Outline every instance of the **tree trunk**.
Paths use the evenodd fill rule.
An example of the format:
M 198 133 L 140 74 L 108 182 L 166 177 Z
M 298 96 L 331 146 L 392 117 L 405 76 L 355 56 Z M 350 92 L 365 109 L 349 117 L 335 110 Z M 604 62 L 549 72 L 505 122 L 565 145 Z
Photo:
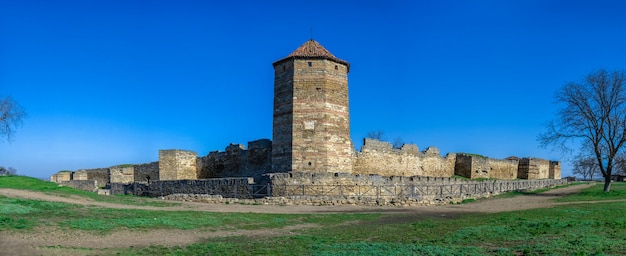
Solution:
M 602 191 L 606 192 L 609 192 L 610 190 L 611 177 L 610 175 L 606 175 L 605 177 L 604 175 L 604 190 Z

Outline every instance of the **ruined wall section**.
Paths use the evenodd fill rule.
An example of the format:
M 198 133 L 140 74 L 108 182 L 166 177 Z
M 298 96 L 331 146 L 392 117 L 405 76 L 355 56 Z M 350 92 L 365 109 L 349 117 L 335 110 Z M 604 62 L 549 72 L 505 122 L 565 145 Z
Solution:
M 272 171 L 272 142 L 267 139 L 253 141 L 248 143 L 248 150 L 242 144 L 232 144 L 228 146 L 224 152 L 215 151 L 210 153 L 206 156 L 197 158 L 198 178 L 201 179 L 215 178 L 236 177 L 252 177 L 258 181 L 262 179 L 262 175 Z
M 550 176 L 550 161 L 542 159 L 536 158 L 522 158 L 519 160 L 518 173 L 518 178 L 523 179 L 548 179 Z
M 98 190 L 98 186 L 104 186 L 104 184 L 100 184 L 95 180 L 71 180 L 67 181 L 62 181 L 58 183 L 60 185 L 91 192 L 95 192 Z
M 355 152 L 353 173 L 358 174 L 376 174 L 384 176 L 405 176 L 442 177 L 453 177 L 456 154 L 449 154 L 445 157 L 441 157 L 439 149 L 430 146 L 425 152 L 419 152 L 418 146 L 411 144 L 405 144 L 399 149 L 394 149 L 390 143 L 366 138 L 360 152 Z
M 561 163 L 558 161 L 550 161 L 549 166 L 549 179 L 561 179 Z
M 103 186 L 110 182 L 109 181 L 109 168 L 96 168 L 94 169 L 82 169 L 74 172 L 72 179 L 73 180 L 95 180 L 99 185 Z
M 192 151 L 184 150 L 159 150 L 159 180 L 193 180 L 197 179 L 197 153 Z
M 513 180 L 517 178 L 518 174 L 518 160 L 512 159 L 499 160 L 476 155 L 465 154 L 461 153 L 456 155 L 455 174 L 464 177 L 472 179 L 480 179 L 478 178 L 487 179 L 496 179 Z
M 119 166 L 115 167 L 115 166 L 109 168 L 110 172 L 110 183 L 122 183 L 126 184 L 131 183 L 135 181 L 134 177 L 134 173 L 135 171 L 134 166 Z
M 133 178 L 135 182 L 147 182 L 156 181 L 160 180 L 159 169 L 159 162 L 157 161 L 148 163 L 134 165 L 134 176 Z
M 59 171 L 58 173 L 51 175 L 50 180 L 52 182 L 58 183 L 72 180 L 72 178 L 73 172 L 69 171 Z

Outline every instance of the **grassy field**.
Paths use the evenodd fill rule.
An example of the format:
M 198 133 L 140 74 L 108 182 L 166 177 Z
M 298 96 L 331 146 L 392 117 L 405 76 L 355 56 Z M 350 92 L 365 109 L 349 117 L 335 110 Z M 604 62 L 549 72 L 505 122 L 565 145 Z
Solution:
M 605 200 L 626 199 L 626 183 L 611 183 L 611 190 L 608 192 L 603 192 L 603 183 L 599 183 L 592 187 L 586 189 L 577 194 L 564 197 L 556 201 L 563 202 L 592 201 Z
M 0 188 L 6 188 L 19 189 L 43 192 L 49 194 L 69 197 L 70 196 L 80 196 L 89 198 L 95 201 L 123 204 L 149 206 L 159 207 L 176 206 L 181 204 L 174 202 L 147 200 L 143 198 L 125 195 L 106 196 L 98 195 L 94 193 L 75 189 L 63 186 L 59 186 L 58 184 L 51 182 L 45 182 L 39 179 L 23 176 L 0 176 Z
M 208 232 L 256 230 L 270 230 L 307 224 L 307 228 L 299 228 L 293 233 L 252 237 L 247 235 L 207 238 L 199 243 L 175 247 L 156 246 L 121 248 L 111 248 L 95 251 L 78 247 L 60 249 L 89 254 L 120 255 L 469 255 L 626 255 L 626 202 L 578 203 L 550 208 L 491 214 L 466 214 L 461 216 L 433 218 L 407 214 L 357 214 L 353 213 L 333 214 L 270 214 L 248 213 L 215 213 L 191 211 L 152 211 L 128 209 L 115 209 L 31 200 L 0 197 L 0 232 L 34 233 L 37 227 L 55 227 L 69 232 L 76 230 L 102 235 L 107 235 L 119 229 L 141 231 L 159 229 L 178 229 Z M 146 203 L 145 199 L 132 197 L 113 197 L 99 196 L 24 177 L 0 177 L 0 188 L 28 189 L 70 196 L 86 196 L 95 200 L 142 205 Z M 603 193 L 601 184 L 562 199 L 564 202 L 626 199 L 626 184 L 614 183 L 610 194 Z M 49 248 L 52 252 L 60 248 Z

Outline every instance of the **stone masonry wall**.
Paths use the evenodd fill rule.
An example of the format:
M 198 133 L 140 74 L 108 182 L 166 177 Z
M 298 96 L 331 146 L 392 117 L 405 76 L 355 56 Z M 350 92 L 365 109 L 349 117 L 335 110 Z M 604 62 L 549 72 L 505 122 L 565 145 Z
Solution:
M 153 162 L 141 164 L 134 165 L 134 181 L 137 182 L 145 182 L 158 181 L 160 177 L 159 174 L 159 162 L 157 161 L 158 162 Z
M 273 196 L 260 198 L 239 198 L 225 197 L 221 195 L 197 194 L 172 194 L 162 197 L 166 200 L 189 201 L 208 203 L 233 203 L 263 205 L 279 205 L 283 206 L 294 205 L 306 205 L 315 206 L 326 205 L 330 206 L 345 205 L 390 206 L 397 206 L 401 207 L 423 205 L 458 203 L 466 199 L 473 198 L 473 199 L 493 196 L 504 192 L 524 190 L 533 190 L 567 184 L 568 180 L 524 180 L 502 181 L 484 181 L 480 182 L 468 181 L 464 183 L 450 184 L 398 185 L 394 186 L 374 185 L 370 186 L 359 185 L 358 195 L 350 194 L 350 186 L 328 186 L 329 189 L 320 191 L 322 194 L 312 195 L 299 195 L 298 193 L 307 193 L 311 191 L 307 188 L 315 185 L 291 185 L 298 188 L 293 190 L 294 194 Z M 281 191 L 280 185 L 272 189 Z
M 517 172 L 518 164 L 518 160 L 513 159 L 501 160 L 474 155 L 464 154 L 457 154 L 456 157 L 455 170 L 455 174 L 464 177 L 472 179 L 482 178 L 486 179 L 491 178 L 497 179 L 512 180 L 517 178 L 518 170 Z
M 301 171 L 306 172 L 351 172 L 353 148 L 350 136 L 350 128 L 347 75 L 349 70 L 347 63 L 341 63 L 324 58 L 295 57 L 275 62 L 273 141 L 274 145 L 273 158 L 273 172 Z
M 110 182 L 113 183 L 124 183 L 126 184 L 134 182 L 134 166 L 129 166 L 125 167 L 111 167 L 109 168 L 110 172 Z
M 190 180 L 197 179 L 197 153 L 192 151 L 184 150 L 159 150 L 159 180 Z
M 550 161 L 549 170 L 549 179 L 561 179 L 561 165 L 559 161 Z
M 353 173 L 358 174 L 376 174 L 384 176 L 413 176 L 436 177 L 453 177 L 456 154 L 448 154 L 445 158 L 441 156 L 439 150 L 434 147 L 429 147 L 425 152 L 419 152 L 418 146 L 411 144 L 405 144 L 401 149 L 394 149 L 390 143 L 366 138 L 363 146 L 360 152 L 356 152 L 354 162 Z
M 487 197 L 504 192 L 518 190 L 529 190 L 565 184 L 567 180 L 492 180 L 478 181 L 463 179 L 434 177 L 387 177 L 375 175 L 357 175 L 345 173 L 307 173 L 296 172 L 288 173 L 270 174 L 271 196 L 276 197 L 285 197 L 291 199 L 303 199 L 300 201 L 321 201 L 334 203 L 349 201 L 356 204 L 369 204 L 373 203 L 386 205 L 395 201 L 401 204 L 408 202 L 429 204 L 447 202 L 459 202 L 467 198 L 474 198 Z
M 542 159 L 534 158 L 523 158 L 519 160 L 518 174 L 518 178 L 523 179 L 548 179 L 550 175 L 550 161 Z
M 74 188 L 86 191 L 93 192 L 97 191 L 99 183 L 95 180 L 70 180 L 68 181 L 62 181 L 57 183 L 64 186 L 65 186 Z
M 137 182 L 129 184 L 115 183 L 111 183 L 110 194 L 131 194 L 139 196 L 145 196 L 156 197 L 174 194 L 201 194 L 220 195 L 225 197 L 242 198 L 252 198 L 253 189 L 250 185 L 255 182 L 252 178 L 243 177 L 239 178 L 202 179 L 198 180 L 178 180 L 156 181 L 148 183 L 141 182 Z
M 387 176 L 372 174 L 366 175 L 362 174 L 342 173 L 315 173 L 294 172 L 290 173 L 274 173 L 268 174 L 271 185 L 396 185 L 419 184 L 456 184 L 465 182 L 468 180 L 448 177 L 422 177 L 416 176 L 412 177 L 402 176 Z
M 53 182 L 58 183 L 72 180 L 72 175 L 73 173 L 69 171 L 61 171 L 57 173 L 52 175 L 51 174 L 50 181 Z
M 226 148 L 225 152 L 214 151 L 203 157 L 199 157 L 197 161 L 198 175 L 199 180 L 200 179 L 234 177 L 253 177 L 256 181 L 261 180 L 263 174 L 271 172 L 272 141 L 265 139 L 254 141 L 248 143 L 248 149 L 239 144 L 232 144 Z
M 72 180 L 95 180 L 99 184 L 102 186 L 106 185 L 109 181 L 109 168 L 97 168 L 93 169 L 84 169 L 74 172 Z

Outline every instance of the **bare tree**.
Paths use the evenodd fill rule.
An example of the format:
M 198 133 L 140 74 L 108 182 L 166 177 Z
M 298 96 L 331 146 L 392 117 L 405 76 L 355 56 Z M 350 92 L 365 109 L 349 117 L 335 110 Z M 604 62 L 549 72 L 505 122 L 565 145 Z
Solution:
M 14 134 L 16 129 L 22 125 L 22 120 L 26 115 L 26 113 L 22 107 L 15 101 L 11 97 L 7 97 L 0 100 L 0 141 L 2 141 L 4 137 L 8 142 L 12 141 L 13 134 Z
M 403 145 L 406 144 L 402 138 L 400 137 L 396 137 L 393 142 L 392 144 L 393 148 L 399 149 L 402 148 Z
M 593 180 L 593 176 L 596 174 L 599 174 L 599 167 L 597 163 L 594 158 L 579 158 L 574 164 L 574 168 L 573 173 L 577 175 L 581 175 L 583 178 L 583 180 Z
M 1 166 L 0 167 L 0 176 L 14 175 L 18 172 L 17 171 L 15 168 L 11 167 L 6 168 Z
M 384 132 L 382 130 L 379 130 L 375 131 L 369 131 L 366 136 L 366 138 L 376 139 L 377 140 L 382 141 L 384 138 Z
M 562 105 L 558 113 L 558 118 L 548 123 L 547 131 L 539 135 L 538 139 L 543 146 L 553 145 L 569 152 L 569 143 L 581 145 L 583 149 L 590 149 L 592 155 L 600 170 L 604 179 L 604 192 L 610 191 L 611 177 L 616 163 L 615 161 L 626 141 L 626 89 L 624 85 L 625 75 L 623 71 L 614 71 L 610 73 L 604 70 L 600 70 L 590 74 L 579 83 L 573 82 L 567 83 L 557 92 L 555 97 L 557 102 Z
M 617 156 L 616 161 L 616 168 L 614 172 L 615 174 L 626 175 L 626 152 L 622 152 L 621 154 Z

